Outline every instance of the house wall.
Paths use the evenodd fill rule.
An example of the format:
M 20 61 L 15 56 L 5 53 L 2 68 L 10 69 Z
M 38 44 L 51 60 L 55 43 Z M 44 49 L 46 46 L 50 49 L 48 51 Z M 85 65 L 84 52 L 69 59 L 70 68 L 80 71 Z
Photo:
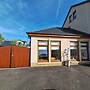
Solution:
M 63 27 L 69 28 L 67 27 L 69 27 L 83 32 L 88 33 L 90 34 L 90 2 L 87 3 L 83 4 L 82 4 L 72 8 L 69 14 L 65 23 Z M 70 24 L 69 21 L 69 17 L 72 13 L 73 15 L 73 13 L 76 9 L 76 15 L 77 15 L 76 19 L 74 19 Z
M 34 66 L 58 66 L 59 65 L 59 66 L 62 65 L 62 61 L 64 61 L 67 60 L 67 57 L 65 57 L 63 58 L 63 53 L 65 49 L 69 49 L 69 55 L 68 55 L 69 56 L 68 59 L 70 59 L 70 41 L 77 41 L 77 39 L 51 38 L 48 37 L 46 38 L 46 37 L 31 37 L 31 67 L 34 67 Z M 61 62 L 50 62 L 50 58 L 49 58 L 49 62 L 46 62 L 46 63 L 44 62 L 44 63 L 41 63 L 40 62 L 39 63 L 37 61 L 38 60 L 38 40 L 48 40 L 50 44 L 50 41 L 61 41 Z M 49 55 L 52 53 L 50 52 L 50 48 L 49 48 Z M 50 47 L 50 46 L 49 47 Z

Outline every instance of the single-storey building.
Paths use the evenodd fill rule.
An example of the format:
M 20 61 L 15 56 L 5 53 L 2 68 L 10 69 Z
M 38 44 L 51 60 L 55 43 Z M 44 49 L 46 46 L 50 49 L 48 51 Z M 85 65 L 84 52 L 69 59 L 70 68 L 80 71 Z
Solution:
M 62 65 L 63 62 L 69 60 L 72 62 L 70 63 L 76 65 L 76 64 L 84 62 L 90 62 L 90 34 L 84 33 L 80 31 L 74 29 L 68 28 L 64 28 L 54 27 L 56 28 L 51 28 L 43 30 L 36 31 L 32 32 L 27 32 L 28 35 L 31 39 L 31 48 L 30 61 L 31 67 L 40 66 L 58 66 Z

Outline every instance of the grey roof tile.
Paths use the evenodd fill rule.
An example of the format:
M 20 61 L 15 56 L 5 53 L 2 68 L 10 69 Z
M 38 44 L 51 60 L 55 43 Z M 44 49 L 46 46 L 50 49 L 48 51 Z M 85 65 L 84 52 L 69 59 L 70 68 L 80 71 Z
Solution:
M 90 34 L 85 33 L 78 30 L 73 29 L 69 28 L 65 28 L 55 27 L 54 28 L 50 28 L 42 30 L 40 30 L 32 32 L 27 32 L 27 34 L 31 33 L 38 34 L 54 34 L 67 35 L 80 35 L 89 36 L 90 38 Z
M 11 41 L 5 41 L 0 45 L 3 46 L 11 46 Z

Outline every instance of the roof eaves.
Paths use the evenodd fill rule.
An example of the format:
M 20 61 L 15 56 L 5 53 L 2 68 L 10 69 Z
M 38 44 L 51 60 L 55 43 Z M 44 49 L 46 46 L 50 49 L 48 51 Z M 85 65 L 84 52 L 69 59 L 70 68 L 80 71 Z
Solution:
M 81 35 L 73 34 L 54 34 L 50 33 L 52 34 L 48 33 L 39 33 L 27 32 L 28 36 L 38 35 L 39 37 L 39 35 L 46 36 L 54 36 L 52 35 L 59 36 L 57 35 L 64 36 L 79 36 Z

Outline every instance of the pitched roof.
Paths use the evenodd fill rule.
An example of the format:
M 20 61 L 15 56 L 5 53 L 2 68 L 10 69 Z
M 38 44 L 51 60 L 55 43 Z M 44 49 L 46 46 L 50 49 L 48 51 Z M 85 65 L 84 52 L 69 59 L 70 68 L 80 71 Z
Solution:
M 0 46 L 11 46 L 11 41 L 4 41 Z
M 27 32 L 28 36 L 30 34 L 40 34 L 53 35 L 72 35 L 72 36 L 76 35 L 80 35 L 90 37 L 90 34 L 85 33 L 74 29 L 69 28 L 65 28 L 53 27 L 55 28 L 50 28 L 42 30 L 31 32 Z
M 20 41 L 24 43 L 25 43 L 27 42 L 19 39 L 17 40 Z
M 90 0 L 89 0 L 82 2 L 74 5 L 72 6 L 71 6 L 65 19 L 62 27 L 63 27 L 67 19 L 70 12 L 72 8 L 83 4 L 88 3 L 90 2 Z

